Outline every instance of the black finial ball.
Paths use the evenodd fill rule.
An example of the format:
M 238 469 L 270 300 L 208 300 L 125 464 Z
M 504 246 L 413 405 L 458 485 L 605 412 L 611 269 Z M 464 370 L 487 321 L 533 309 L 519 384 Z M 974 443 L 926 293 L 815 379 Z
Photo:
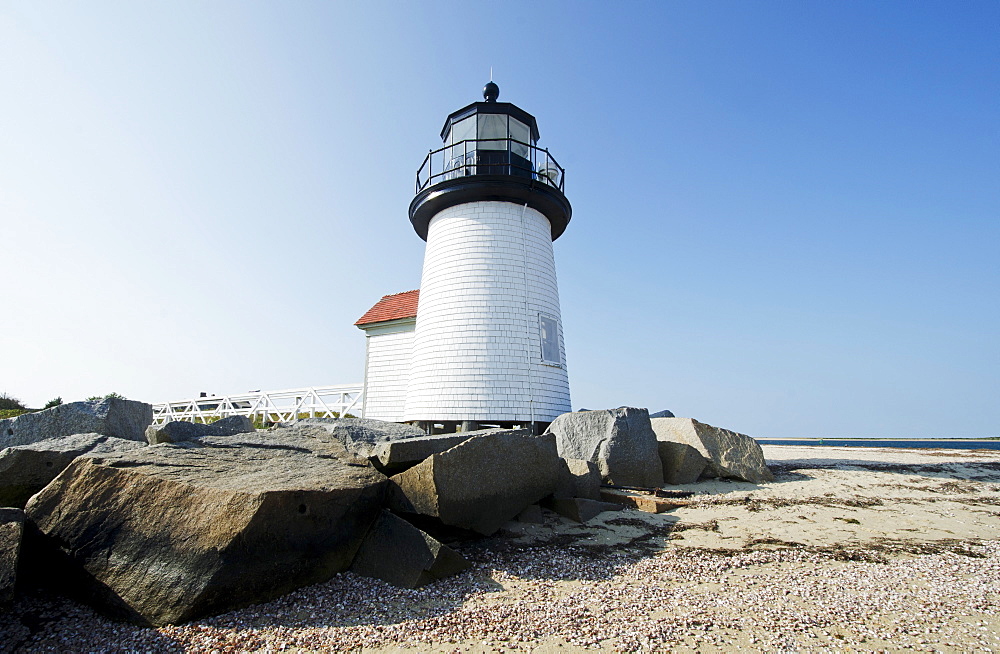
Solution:
M 498 85 L 491 81 L 486 84 L 483 90 L 483 95 L 487 103 L 488 102 L 495 102 L 499 95 L 499 89 Z

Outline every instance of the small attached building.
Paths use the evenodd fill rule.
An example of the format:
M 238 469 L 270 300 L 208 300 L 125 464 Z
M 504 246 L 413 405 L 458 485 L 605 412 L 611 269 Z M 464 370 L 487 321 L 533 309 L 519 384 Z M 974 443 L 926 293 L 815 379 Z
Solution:
M 419 289 L 406 292 L 384 296 L 354 324 L 366 333 L 366 360 L 364 380 L 364 406 L 363 417 L 387 421 L 399 422 L 403 420 L 410 369 L 411 353 L 414 339 L 419 293 Z

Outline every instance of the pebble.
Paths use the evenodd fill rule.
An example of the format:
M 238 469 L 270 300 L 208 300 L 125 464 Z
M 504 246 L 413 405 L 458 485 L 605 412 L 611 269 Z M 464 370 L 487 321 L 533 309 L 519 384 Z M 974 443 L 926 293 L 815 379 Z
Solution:
M 592 550 L 583 546 L 549 545 L 520 550 L 494 538 L 490 545 L 465 552 L 475 565 L 463 574 L 411 591 L 347 573 L 264 604 L 183 625 L 151 629 L 112 622 L 71 601 L 39 593 L 20 599 L 0 617 L 0 652 L 305 652 L 322 651 L 525 652 L 536 648 L 628 652 L 748 650 L 774 652 L 899 650 L 999 652 L 1000 541 L 957 544 L 926 554 L 894 553 L 848 560 L 834 551 L 807 551 L 791 548 L 726 552 L 673 547 L 654 554 Z

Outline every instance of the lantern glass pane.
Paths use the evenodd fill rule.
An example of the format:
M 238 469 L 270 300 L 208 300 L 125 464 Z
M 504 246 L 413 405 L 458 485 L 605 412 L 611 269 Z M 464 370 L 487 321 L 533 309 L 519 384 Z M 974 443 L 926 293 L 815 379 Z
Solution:
M 518 141 L 521 143 L 511 142 L 511 151 L 517 155 L 527 159 L 529 154 L 530 131 L 527 125 L 511 117 L 509 122 L 510 136 L 514 141 Z
M 507 120 L 508 116 L 504 114 L 478 114 L 478 138 L 479 140 L 478 149 L 483 150 L 507 150 L 507 145 L 506 140 L 508 135 L 507 126 Z M 483 139 L 496 139 L 492 140 L 483 141 Z

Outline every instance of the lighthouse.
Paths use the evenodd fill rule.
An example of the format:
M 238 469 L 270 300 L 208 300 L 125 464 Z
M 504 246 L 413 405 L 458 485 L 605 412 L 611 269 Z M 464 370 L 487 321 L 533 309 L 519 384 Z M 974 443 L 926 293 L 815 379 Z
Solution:
M 536 118 L 516 105 L 499 101 L 499 87 L 491 81 L 484 87 L 483 99 L 449 114 L 441 132 L 442 146 L 429 152 L 417 172 L 416 193 L 408 209 L 412 228 L 426 243 L 418 305 L 411 349 L 403 420 L 446 431 L 491 425 L 543 427 L 571 407 L 553 244 L 570 222 L 572 208 L 564 193 L 564 171 L 550 151 L 538 147 L 539 133 Z

